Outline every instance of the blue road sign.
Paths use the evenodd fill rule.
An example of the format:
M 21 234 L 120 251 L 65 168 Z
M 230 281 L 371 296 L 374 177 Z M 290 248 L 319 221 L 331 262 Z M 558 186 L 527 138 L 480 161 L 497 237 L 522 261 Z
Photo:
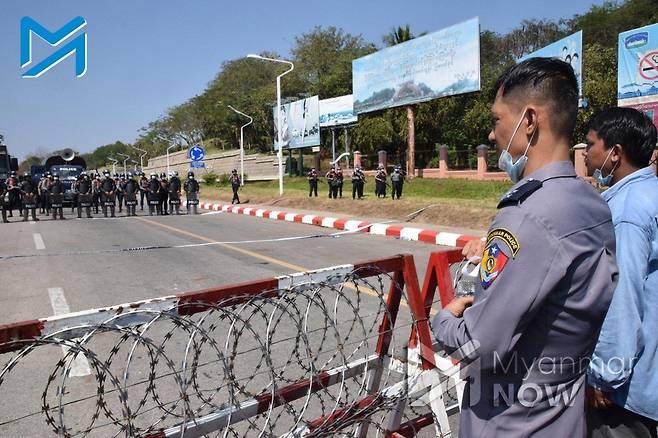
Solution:
M 204 150 L 201 146 L 197 145 L 190 148 L 188 153 L 189 157 L 192 161 L 201 161 L 205 158 L 205 154 Z
M 190 163 L 190 167 L 193 168 L 205 168 L 205 163 L 204 163 L 201 161 L 193 161 Z

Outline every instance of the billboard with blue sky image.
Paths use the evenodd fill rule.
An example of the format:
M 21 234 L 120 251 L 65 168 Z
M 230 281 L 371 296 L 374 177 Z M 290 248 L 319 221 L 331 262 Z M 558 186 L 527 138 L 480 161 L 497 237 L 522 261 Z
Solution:
M 320 145 L 319 96 L 315 96 L 296 101 L 281 106 L 282 136 L 282 147 L 291 149 L 308 147 Z M 273 108 L 274 130 L 274 140 L 275 150 L 279 148 L 278 141 L 278 114 L 276 106 Z
M 582 46 L 582 31 L 579 31 L 525 56 L 519 59 L 518 62 L 531 58 L 538 57 L 557 58 L 571 64 L 578 81 L 579 91 L 579 97 L 583 97 L 582 81 L 583 77 L 582 68 L 583 57 Z
M 480 91 L 480 63 L 479 18 L 472 19 L 379 51 L 353 61 L 353 86 L 354 108 L 357 113 L 363 113 L 432 100 L 437 98 L 471 92 Z
M 646 113 L 658 127 L 658 23 L 647 26 L 619 33 L 618 46 L 618 106 L 631 106 Z
M 354 111 L 352 95 L 346 95 L 337 97 L 325 99 L 319 101 L 320 121 L 320 127 L 329 127 L 356 123 L 358 119 Z

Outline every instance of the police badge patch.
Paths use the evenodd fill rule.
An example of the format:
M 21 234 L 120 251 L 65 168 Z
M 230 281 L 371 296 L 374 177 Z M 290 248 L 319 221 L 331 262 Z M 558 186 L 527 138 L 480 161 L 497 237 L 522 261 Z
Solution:
M 480 278 L 483 289 L 487 289 L 495 280 L 508 262 L 509 258 L 501 249 L 498 243 L 494 243 L 494 239 L 500 240 L 503 244 L 507 245 L 513 259 L 516 255 L 520 248 L 518 241 L 512 233 L 502 228 L 498 228 L 491 231 L 487 237 L 487 242 L 480 267 Z
M 486 289 L 493 283 L 505 266 L 509 258 L 505 255 L 498 245 L 499 244 L 490 242 L 486 247 L 480 267 L 480 278 L 483 289 Z

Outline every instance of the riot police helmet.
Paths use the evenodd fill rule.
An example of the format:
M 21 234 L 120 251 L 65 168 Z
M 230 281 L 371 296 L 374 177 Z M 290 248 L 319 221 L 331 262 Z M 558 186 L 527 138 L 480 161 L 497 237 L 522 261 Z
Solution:
M 127 176 L 130 180 L 131 178 L 132 180 L 133 176 L 132 172 L 128 172 Z
M 193 179 L 194 177 L 194 172 L 192 171 L 188 171 L 187 175 L 189 179 Z
M 153 171 L 150 175 L 151 180 L 152 179 L 156 179 L 157 178 L 157 174 L 154 172 Z
M 54 175 L 52 175 L 55 180 L 59 180 L 59 174 L 55 173 L 52 174 Z

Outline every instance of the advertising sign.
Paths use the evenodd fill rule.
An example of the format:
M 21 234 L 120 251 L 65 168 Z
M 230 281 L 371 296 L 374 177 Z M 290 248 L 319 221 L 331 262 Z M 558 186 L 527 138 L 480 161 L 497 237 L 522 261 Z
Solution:
M 353 101 L 353 95 L 348 95 L 327 99 L 319 100 L 320 122 L 320 128 L 349 124 L 357 122 L 357 117 L 354 112 Z
M 318 95 L 308 98 L 282 105 L 281 110 L 282 134 L 282 148 L 299 148 L 315 146 L 320 144 L 319 100 Z M 273 107 L 274 132 L 274 148 L 278 150 L 279 146 L 277 142 L 278 138 L 278 116 L 277 108 Z

